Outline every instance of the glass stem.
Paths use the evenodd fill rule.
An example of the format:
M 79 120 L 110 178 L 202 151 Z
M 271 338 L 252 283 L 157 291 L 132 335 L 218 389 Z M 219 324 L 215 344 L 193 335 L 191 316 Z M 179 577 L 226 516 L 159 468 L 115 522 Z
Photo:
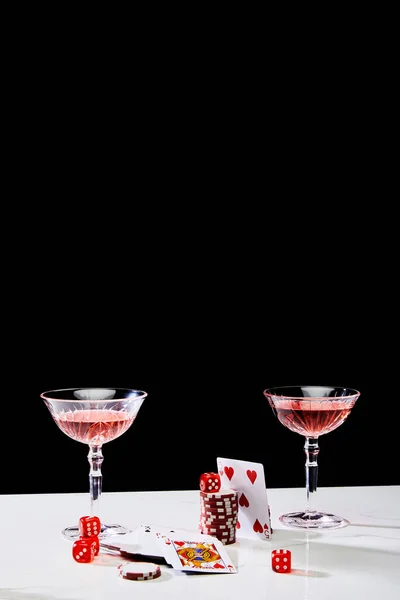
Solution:
M 306 474 L 306 513 L 315 512 L 314 504 L 317 491 L 318 469 L 318 465 L 317 460 L 319 452 L 318 438 L 310 437 L 306 437 L 304 448 L 306 456 L 305 470 Z
M 102 490 L 102 477 L 101 466 L 104 459 L 101 446 L 93 445 L 89 447 L 88 459 L 90 466 L 89 480 L 90 484 L 90 512 L 91 516 L 98 516 L 100 519 L 99 511 L 99 507 Z

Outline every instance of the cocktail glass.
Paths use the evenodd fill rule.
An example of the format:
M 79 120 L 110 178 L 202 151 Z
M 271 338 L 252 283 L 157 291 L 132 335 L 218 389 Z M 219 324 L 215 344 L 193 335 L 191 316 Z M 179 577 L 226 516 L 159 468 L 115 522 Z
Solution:
M 145 391 L 123 388 L 70 388 L 47 391 L 40 394 L 55 422 L 63 433 L 75 440 L 89 446 L 88 458 L 90 466 L 89 478 L 90 490 L 90 515 L 101 518 L 99 509 L 103 479 L 101 468 L 103 461 L 102 446 L 120 436 L 128 430 L 134 421 L 143 402 L 147 395 Z M 128 533 L 130 530 L 125 526 L 114 524 L 107 525 L 102 523 L 100 537 L 103 538 L 111 535 Z M 80 536 L 78 524 L 64 528 L 61 535 L 70 540 L 75 540 Z
M 319 437 L 332 431 L 344 423 L 348 417 L 356 401 L 360 395 L 359 391 L 349 388 L 329 386 L 281 386 L 267 389 L 263 392 L 280 423 L 290 430 L 305 437 L 305 443 L 304 448 L 306 456 L 305 468 L 306 472 L 306 506 L 304 511 L 285 514 L 279 517 L 280 521 L 288 527 L 306 529 L 332 529 L 342 527 L 349 524 L 347 520 L 333 514 L 322 512 L 314 508 L 317 494 L 318 465 L 317 460 L 319 452 Z

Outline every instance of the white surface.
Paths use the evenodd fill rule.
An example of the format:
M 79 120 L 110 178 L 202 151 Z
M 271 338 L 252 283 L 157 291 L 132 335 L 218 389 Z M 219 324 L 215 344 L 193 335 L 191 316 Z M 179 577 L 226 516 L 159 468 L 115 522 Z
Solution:
M 274 532 L 270 540 L 254 541 L 237 537 L 237 543 L 225 547 L 238 570 L 237 574 L 186 575 L 163 565 L 161 577 L 151 581 L 138 582 L 121 579 L 117 567 L 124 559 L 101 552 L 92 564 L 78 564 L 72 558 L 71 543 L 63 539 L 60 533 L 63 528 L 78 522 L 79 517 L 88 514 L 89 498 L 86 494 L 42 495 L 0 495 L 0 600 L 74 600 L 177 599 L 284 600 L 400 600 L 400 486 L 382 487 L 320 488 L 318 508 L 339 514 L 350 520 L 351 525 L 340 530 L 307 533 L 284 528 L 277 519 L 281 513 L 303 509 L 305 501 L 304 489 L 268 489 L 268 495 Z M 105 522 L 121 523 L 134 528 L 143 523 L 152 523 L 179 528 L 197 529 L 199 514 L 199 491 L 103 493 L 100 518 Z M 271 551 L 276 548 L 290 549 L 292 553 L 292 574 L 278 574 L 271 570 Z

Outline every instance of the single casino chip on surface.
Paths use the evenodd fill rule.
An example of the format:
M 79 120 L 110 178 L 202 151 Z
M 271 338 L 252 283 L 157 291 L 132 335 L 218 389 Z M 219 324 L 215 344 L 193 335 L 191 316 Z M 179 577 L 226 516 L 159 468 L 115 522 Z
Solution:
M 153 563 L 141 562 L 131 562 L 127 563 L 119 564 L 118 569 L 119 573 L 122 578 L 131 580 L 140 581 L 145 581 L 155 579 L 161 575 L 161 570 L 160 566 Z

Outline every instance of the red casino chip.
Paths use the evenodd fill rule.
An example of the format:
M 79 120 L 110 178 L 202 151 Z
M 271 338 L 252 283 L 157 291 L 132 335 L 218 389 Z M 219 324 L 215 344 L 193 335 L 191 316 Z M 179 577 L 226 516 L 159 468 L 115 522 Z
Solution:
M 236 534 L 233 534 L 223 535 L 217 532 L 210 532 L 202 531 L 201 533 L 204 535 L 211 536 L 221 541 L 231 541 L 236 540 Z
M 223 518 L 225 519 L 213 518 L 212 516 L 206 515 L 200 515 L 199 518 L 200 522 L 214 524 L 214 526 L 226 525 L 230 524 L 236 526 L 238 519 L 237 517 L 231 518 Z
M 200 515 L 199 521 L 204 524 L 212 524 L 212 526 L 216 527 L 221 526 L 225 527 L 230 525 L 231 526 L 236 526 L 237 520 L 237 518 L 233 519 L 215 519 L 209 516 L 206 516 Z
M 236 490 L 229 491 L 225 490 L 221 492 L 199 492 L 200 498 L 204 501 L 219 502 L 223 502 L 236 501 L 238 496 Z
M 225 545 L 235 543 L 236 541 L 236 531 L 227 535 L 221 535 L 221 533 L 220 532 L 210 531 L 205 528 L 201 528 L 203 527 L 201 525 L 199 528 L 200 533 L 204 534 L 205 535 L 210 535 L 218 539 Z
M 214 527 L 226 528 L 227 527 L 232 527 L 236 528 L 237 520 L 238 519 L 230 520 L 231 519 L 223 520 L 216 520 L 200 516 L 199 521 L 200 523 Z
M 230 526 L 216 527 L 211 524 L 207 524 L 200 522 L 199 525 L 205 532 L 206 530 L 208 534 L 212 534 L 216 533 L 221 534 L 232 534 L 236 533 L 236 527 L 232 526 Z
M 201 508 L 205 508 L 216 511 L 219 510 L 238 510 L 238 503 L 215 504 L 213 504 L 209 502 L 200 502 L 200 506 Z
M 218 513 L 207 511 L 201 510 L 199 514 L 201 519 L 208 520 L 214 522 L 222 522 L 237 521 L 238 517 L 238 512 L 228 512 L 222 513 L 218 512 Z
M 236 496 L 223 497 L 219 498 L 214 498 L 210 497 L 200 496 L 200 500 L 205 503 L 218 504 L 224 505 L 228 503 L 237 503 L 238 501 L 238 497 Z
M 212 515 L 208 514 L 200 513 L 200 518 L 206 521 L 208 521 L 216 523 L 223 523 L 232 522 L 237 520 L 237 516 L 235 515 Z
M 200 525 L 199 530 L 203 535 L 207 535 L 212 536 L 218 539 L 225 544 L 230 543 L 228 544 L 235 543 L 236 541 L 236 531 L 230 532 L 226 532 L 216 531 L 211 529 L 211 530 L 204 528 Z
M 220 539 L 221 536 L 232 536 L 236 535 L 236 529 L 234 526 L 233 528 L 229 527 L 222 529 L 200 523 L 199 525 L 199 529 L 201 529 L 203 534 L 207 535 L 211 535 Z
M 153 563 L 139 562 L 122 563 L 118 568 L 120 576 L 125 579 L 139 581 L 145 581 L 155 579 L 161 576 L 161 570 L 160 566 Z
M 225 520 L 230 520 L 237 519 L 238 517 L 238 513 L 210 513 L 209 511 L 205 512 L 206 511 L 200 511 L 200 516 L 207 519 L 220 520 L 224 521 Z
M 237 491 L 229 488 L 225 488 L 217 492 L 206 492 L 200 491 L 200 497 L 204 499 L 212 500 L 231 499 L 237 498 Z
M 202 531 L 202 533 L 206 535 L 210 535 L 218 537 L 223 533 L 226 534 L 236 534 L 236 527 L 229 526 L 221 527 L 216 527 L 211 524 L 205 524 L 200 522 L 199 527 Z
M 230 518 L 234 518 L 238 516 L 238 510 L 226 510 L 222 511 L 201 507 L 199 513 L 205 516 L 211 516 L 216 518 L 223 517 Z
M 227 512 L 228 510 L 232 512 L 238 512 L 239 508 L 237 504 L 212 504 L 201 502 L 200 503 L 200 509 L 203 510 L 210 510 L 213 512 Z
M 239 509 L 235 506 L 234 505 L 230 506 L 219 506 L 206 505 L 202 503 L 200 505 L 200 509 L 204 511 L 210 511 L 216 514 L 220 513 L 231 512 L 238 512 Z
M 233 516 L 238 514 L 238 510 L 225 509 L 219 510 L 221 509 L 212 509 L 204 507 L 200 507 L 200 512 L 204 514 L 210 514 L 214 516 L 222 516 L 226 515 Z

